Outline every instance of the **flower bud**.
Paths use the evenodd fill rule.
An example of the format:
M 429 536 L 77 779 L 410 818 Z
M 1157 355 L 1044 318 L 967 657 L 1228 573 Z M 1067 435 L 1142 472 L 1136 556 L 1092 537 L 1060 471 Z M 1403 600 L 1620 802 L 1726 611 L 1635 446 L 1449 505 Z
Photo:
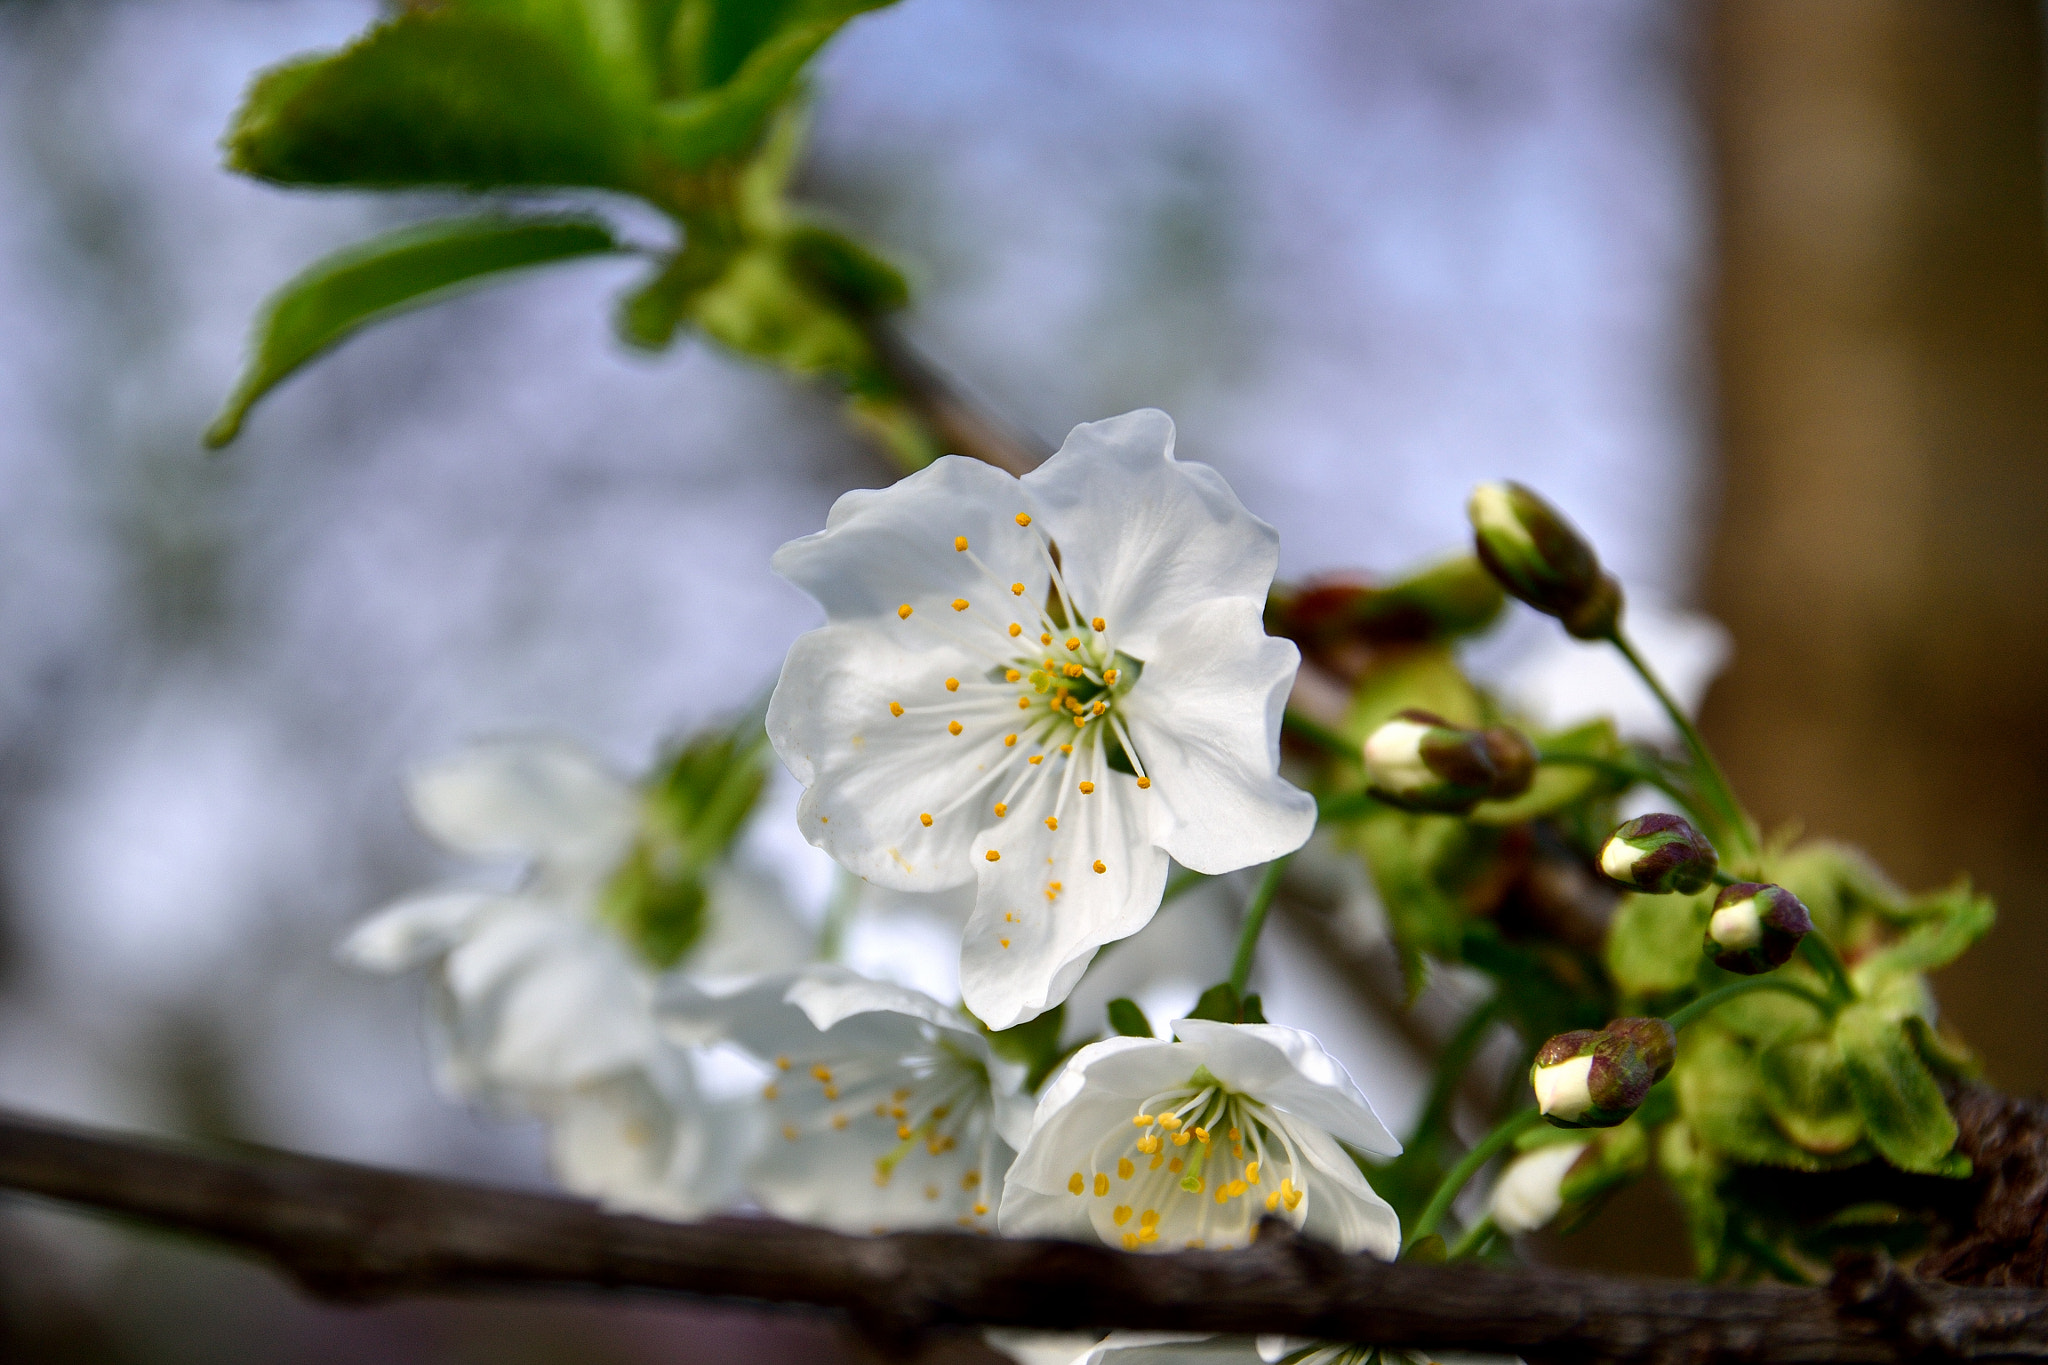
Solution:
M 1813 926 L 1807 908 L 1790 892 L 1779 885 L 1744 882 L 1724 887 L 1717 897 L 1707 928 L 1703 950 L 1723 969 L 1745 975 L 1761 974 L 1783 966 Z
M 1610 879 L 1626 887 L 1652 894 L 1694 894 L 1711 883 L 1718 861 L 1715 849 L 1695 827 L 1678 815 L 1659 813 L 1634 818 L 1620 825 L 1601 848 L 1598 860 L 1601 871 Z
M 1593 548 L 1555 507 L 1519 483 L 1504 482 L 1479 485 L 1467 503 L 1478 555 L 1507 591 L 1536 609 L 1559 618 L 1573 635 L 1586 639 L 1605 638 L 1616 629 L 1622 604 L 1618 582 L 1602 571 Z
M 1550 1223 L 1564 1208 L 1563 1181 L 1592 1145 L 1590 1141 L 1576 1140 L 1553 1143 L 1522 1153 L 1506 1166 L 1489 1196 L 1489 1210 L 1498 1228 L 1505 1234 L 1514 1235 L 1535 1231 Z
M 1536 750 L 1525 737 L 1503 726 L 1480 731 L 1456 726 L 1431 712 L 1406 709 L 1374 730 L 1363 745 L 1363 760 L 1370 791 L 1376 797 L 1408 810 L 1463 814 L 1482 800 L 1511 798 L 1528 789 L 1536 768 Z
M 1668 1022 L 1657 1018 L 1626 1018 L 1614 1020 L 1600 1030 L 1578 1030 L 1554 1036 L 1539 1051 L 1530 1075 L 1539 1110 L 1554 1126 L 1566 1128 L 1612 1127 L 1626 1120 L 1642 1103 L 1652 1086 L 1668 1073 L 1675 1058 L 1676 1037 Z

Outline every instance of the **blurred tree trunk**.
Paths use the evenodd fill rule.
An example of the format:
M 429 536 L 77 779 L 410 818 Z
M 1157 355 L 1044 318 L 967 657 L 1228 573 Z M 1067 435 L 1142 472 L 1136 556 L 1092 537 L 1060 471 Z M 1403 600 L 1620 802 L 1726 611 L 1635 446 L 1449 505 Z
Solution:
M 1738 657 L 1707 707 L 1706 726 L 1745 796 L 1769 826 L 1803 818 L 1807 831 L 1862 843 L 1906 886 L 1922 889 L 1968 870 L 2001 904 L 1992 938 L 1940 982 L 1947 1015 L 1984 1054 L 1992 1081 L 2025 1092 L 2048 1087 L 2048 992 L 2042 986 L 2048 948 L 2048 447 L 2048 223 L 2044 223 L 2042 7 L 2031 0 L 1728 0 L 1708 6 L 1705 80 L 1718 196 L 1719 270 L 1714 342 L 1723 493 L 1705 600 L 1737 638 Z

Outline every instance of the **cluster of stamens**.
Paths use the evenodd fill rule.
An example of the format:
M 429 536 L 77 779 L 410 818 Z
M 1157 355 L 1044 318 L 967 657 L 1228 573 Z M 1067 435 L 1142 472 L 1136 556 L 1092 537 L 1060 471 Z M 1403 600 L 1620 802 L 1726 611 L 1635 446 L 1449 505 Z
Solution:
M 955 1221 L 964 1228 L 987 1231 L 988 1191 L 994 1187 L 994 1135 L 986 1068 L 940 1041 L 930 1052 L 898 1057 L 858 1055 L 808 1059 L 778 1056 L 774 1062 L 778 1074 L 762 1088 L 764 1100 L 787 1103 L 790 1117 L 780 1125 L 782 1139 L 795 1144 L 810 1136 L 846 1135 L 849 1139 L 886 1148 L 874 1159 L 873 1180 L 878 1187 L 890 1186 L 906 1158 L 921 1148 L 928 1158 L 944 1159 L 963 1147 L 968 1166 L 956 1176 L 957 1160 L 946 1162 L 949 1170 L 924 1174 L 923 1195 L 937 1204 L 956 1183 L 959 1192 L 954 1202 L 963 1209 Z
M 1255 1239 L 1260 1212 L 1296 1212 L 1306 1195 L 1294 1176 L 1301 1169 L 1293 1143 L 1264 1104 L 1223 1088 L 1203 1072 L 1186 1086 L 1148 1099 L 1129 1123 L 1107 1134 L 1090 1155 L 1089 1171 L 1075 1171 L 1067 1183 L 1071 1195 L 1092 1198 L 1091 1217 L 1100 1232 L 1134 1251 L 1154 1244 L 1217 1249 L 1248 1245 Z
M 932 627 L 988 666 L 980 677 L 945 677 L 944 696 L 928 702 L 889 700 L 890 716 L 913 723 L 937 723 L 954 739 L 990 746 L 991 758 L 974 783 L 942 809 L 918 814 L 924 828 L 970 801 L 984 800 L 997 821 L 1025 809 L 1050 832 L 1060 832 L 1069 802 L 1092 796 L 1119 771 L 1111 756 L 1119 757 L 1140 791 L 1152 787 L 1120 710 L 1143 664 L 1118 653 L 1109 639 L 1109 621 L 1081 611 L 1061 571 L 1058 549 L 1025 512 L 1016 514 L 1015 525 L 1030 537 L 1048 585 L 1040 603 L 1024 581 L 1004 581 L 975 553 L 966 536 L 953 536 L 951 546 L 990 591 L 952 598 L 945 605 L 968 620 L 968 630 L 957 630 L 942 612 Z M 1056 901 L 1064 887 L 1050 878 L 1043 889 L 1048 902 Z M 1108 872 L 1108 861 L 1100 856 L 1086 862 L 1097 875 Z M 907 622 L 917 611 L 907 602 L 896 613 Z M 999 863 L 1003 852 L 991 846 L 983 857 Z M 1005 922 L 1021 922 L 1013 911 Z

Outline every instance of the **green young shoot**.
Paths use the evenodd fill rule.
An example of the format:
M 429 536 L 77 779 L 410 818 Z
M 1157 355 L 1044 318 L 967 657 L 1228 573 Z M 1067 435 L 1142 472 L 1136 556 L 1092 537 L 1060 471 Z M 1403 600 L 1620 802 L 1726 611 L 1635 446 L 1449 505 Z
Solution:
M 1247 906 L 1228 982 L 1239 996 L 1243 995 L 1249 978 L 1258 940 L 1290 855 L 1286 855 L 1267 864 L 1257 888 Z

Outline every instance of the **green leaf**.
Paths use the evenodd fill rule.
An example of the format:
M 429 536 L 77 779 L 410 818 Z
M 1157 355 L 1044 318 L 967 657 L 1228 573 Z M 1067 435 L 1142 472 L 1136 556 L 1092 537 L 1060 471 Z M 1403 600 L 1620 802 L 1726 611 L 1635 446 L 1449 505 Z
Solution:
M 1209 1020 L 1234 1024 L 1242 1022 L 1243 1003 L 1234 987 L 1223 981 L 1205 990 L 1185 1018 Z
M 256 323 L 250 365 L 204 439 L 215 448 L 233 439 L 250 407 L 275 385 L 317 355 L 370 323 L 441 299 L 488 276 L 520 268 L 620 250 L 607 226 L 589 218 L 517 218 L 492 215 L 439 221 L 402 228 L 338 252 L 308 268 L 270 297 Z
M 807 61 L 837 32 L 839 21 L 810 24 L 782 34 L 754 52 L 730 82 L 688 97 L 664 102 L 656 108 L 651 132 L 655 147 L 684 169 L 698 169 L 717 159 L 741 154 L 753 144 L 773 111 L 788 95 Z
M 1988 898 L 1974 894 L 1966 881 L 1945 891 L 1913 900 L 1905 909 L 1915 920 L 1900 938 L 1859 961 L 1855 973 L 1860 984 L 1889 974 L 1926 972 L 1949 964 L 1985 935 L 1996 922 L 1995 904 Z
M 1826 1154 L 1806 1149 L 1787 1138 L 1775 1123 L 1754 1053 L 1727 1033 L 1702 1023 L 1688 1029 L 1673 1074 L 1684 1118 L 1706 1146 L 1736 1162 L 1811 1171 L 1840 1168 L 1867 1158 L 1867 1151 L 1858 1147 Z
M 1811 1038 L 1767 1047 L 1756 1056 L 1765 1102 L 1774 1121 L 1788 1138 L 1806 1150 L 1827 1156 L 1849 1150 L 1863 1136 L 1863 1120 L 1848 1082 L 1841 1055 L 1830 1038 Z
M 824 23 L 836 26 L 856 15 L 894 2 L 890 0 L 686 0 L 676 19 L 670 46 L 680 79 L 687 89 L 706 89 L 730 83 L 759 49 L 789 30 Z
M 496 18 L 544 33 L 586 66 L 603 74 L 602 84 L 621 105 L 645 104 L 653 98 L 655 73 L 639 0 L 449 0 L 449 7 L 469 15 Z
M 1448 646 L 1431 645 L 1401 651 L 1370 669 L 1354 693 L 1343 730 L 1348 738 L 1361 743 L 1374 729 L 1403 709 L 1417 708 L 1435 713 L 1456 725 L 1473 726 L 1485 724 L 1483 701 L 1462 672 Z
M 791 230 L 783 239 L 783 250 L 795 273 L 854 315 L 871 316 L 898 310 L 909 303 L 909 284 L 894 266 L 853 239 L 827 228 L 808 224 Z
M 690 313 L 706 335 L 737 352 L 767 361 L 800 376 L 834 375 L 859 394 L 888 386 L 864 335 L 844 314 L 811 291 L 790 272 L 780 252 L 764 246 L 741 251 L 721 277 L 696 295 Z
M 1689 897 L 1631 894 L 1624 897 L 1611 924 L 1605 952 L 1608 969 L 1621 989 L 1636 996 L 1653 997 L 1674 993 L 1692 985 L 1701 971 L 1704 933 L 1712 912 L 1713 891 Z
M 1892 1164 L 1904 1170 L 1933 1174 L 1943 1173 L 1958 1131 L 1937 1084 L 1903 1027 L 1867 1004 L 1844 1008 L 1836 1018 L 1834 1037 L 1841 1054 L 1848 1082 L 1872 1144 Z
M 1152 1038 L 1156 1036 L 1153 1028 L 1140 1006 L 1134 1001 L 1124 996 L 1108 1001 L 1107 1010 L 1108 1020 L 1113 1031 L 1120 1036 Z
M 1240 1022 L 1247 1024 L 1264 1024 L 1269 1022 L 1264 1015 L 1261 996 L 1256 992 L 1246 994 L 1242 999 Z
M 411 12 L 373 28 L 355 44 L 333 55 L 300 60 L 258 76 L 225 140 L 230 168 L 278 183 L 378 187 L 457 185 L 476 188 L 541 185 L 634 189 L 640 174 L 640 134 L 631 110 L 619 103 L 599 72 L 548 33 L 500 18 L 457 11 Z

